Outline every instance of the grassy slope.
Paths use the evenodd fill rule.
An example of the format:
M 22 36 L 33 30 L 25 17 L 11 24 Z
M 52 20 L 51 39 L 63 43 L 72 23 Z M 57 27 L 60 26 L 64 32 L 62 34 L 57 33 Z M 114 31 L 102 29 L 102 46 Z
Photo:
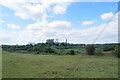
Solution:
M 7 54 L 3 54 L 3 78 L 88 78 L 113 78 L 111 77 L 117 78 L 118 76 L 118 58 L 117 58 L 113 56 L 96 56 L 78 55 L 72 56 L 66 55 L 62 56 L 52 55 L 43 55 L 25 54 L 16 54 L 14 53 L 8 54 L 5 52 L 3 52 Z

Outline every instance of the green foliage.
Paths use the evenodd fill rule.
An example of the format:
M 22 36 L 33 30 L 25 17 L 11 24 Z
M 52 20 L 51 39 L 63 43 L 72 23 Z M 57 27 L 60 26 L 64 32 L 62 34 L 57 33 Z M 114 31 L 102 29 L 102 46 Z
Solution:
M 46 42 L 46 44 L 50 46 L 54 45 L 54 42 Z
M 102 50 L 95 50 L 95 55 L 99 56 L 103 56 Z
M 114 50 L 114 46 L 110 45 L 106 45 L 103 47 L 103 51 L 110 51 Z
M 39 43 L 30 48 L 29 49 L 30 52 L 36 52 L 34 53 L 39 54 L 40 52 L 49 53 L 54 53 L 54 51 L 50 46 L 50 45 L 43 43 Z
M 58 50 L 56 53 L 56 54 L 61 55 L 67 55 L 68 53 L 68 51 L 66 50 Z
M 95 47 L 92 45 L 87 45 L 86 47 L 86 51 L 88 55 L 94 55 Z
M 41 52 L 44 53 L 52 53 L 62 55 L 73 55 L 75 54 L 73 53 L 78 54 L 86 52 L 86 50 L 88 54 L 91 55 L 92 55 L 94 54 L 90 52 L 89 54 L 88 52 L 91 50 L 93 49 L 88 49 L 88 51 L 87 51 L 87 47 L 85 51 L 85 45 L 83 44 L 71 44 L 67 43 L 69 44 L 63 43 L 36 43 L 38 44 L 34 44 L 20 45 L 2 45 L 2 47 L 4 51 L 12 52 L 25 53 L 29 53 L 27 52 L 32 53 L 41 54 Z M 109 51 L 113 50 L 116 44 L 100 44 L 98 45 L 99 44 L 95 45 L 96 49 L 102 49 L 104 51 Z M 99 52 L 94 53 L 98 55 L 102 54 Z M 72 50 L 74 51 L 69 51 Z
M 119 57 L 120 59 L 120 44 L 117 46 L 116 47 L 114 51 L 115 56 Z
M 75 55 L 75 51 L 74 50 L 70 50 L 64 49 L 66 50 L 58 50 L 56 54 L 61 55 Z
M 70 55 L 75 55 L 75 54 L 74 50 L 70 50 L 66 53 Z
M 54 53 L 54 52 L 51 48 L 50 46 L 44 46 L 43 48 L 43 52 L 48 53 Z

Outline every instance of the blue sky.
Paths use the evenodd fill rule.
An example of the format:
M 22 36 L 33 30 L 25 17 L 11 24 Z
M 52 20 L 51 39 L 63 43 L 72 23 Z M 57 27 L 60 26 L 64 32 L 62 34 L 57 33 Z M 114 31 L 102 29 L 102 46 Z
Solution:
M 25 26 L 31 23 L 32 23 L 36 22 L 34 20 L 26 19 L 21 19 L 20 17 L 16 16 L 14 16 L 14 11 L 10 9 L 3 6 L 1 6 L 2 8 L 2 20 L 3 20 L 6 22 L 1 25 L 5 27 L 2 27 L 9 30 L 14 30 L 6 26 L 8 25 L 5 24 L 15 24 L 20 26 L 22 27 L 18 30 L 22 30 L 26 27 Z
M 115 13 L 117 11 L 118 7 L 118 3 L 116 2 L 74 2 L 69 6 L 68 7 L 65 15 L 57 15 L 54 17 L 49 18 L 46 20 L 50 21 L 59 20 L 64 20 L 71 21 L 73 23 L 73 27 L 78 28 L 85 28 L 83 27 L 88 28 L 92 26 L 80 26 L 80 22 L 81 24 L 82 22 L 87 20 L 89 21 L 98 19 L 96 20 L 99 20 L 99 22 L 94 25 L 97 25 L 102 23 L 102 21 L 100 17 L 101 14 L 106 13 L 112 12 Z M 10 9 L 3 6 L 2 7 L 2 15 L 3 15 L 2 19 L 7 23 L 11 24 L 16 23 L 14 24 L 22 26 L 20 27 L 23 28 L 27 25 L 31 23 L 33 23 L 36 21 L 28 19 L 27 20 L 23 19 L 19 18 L 21 17 L 15 16 L 14 15 L 14 11 Z M 6 27 L 3 28 L 7 28 L 7 29 L 9 28 L 5 25 L 4 24 L 2 25 Z M 9 15 L 6 17 L 4 17 L 4 15 Z
M 100 17 L 101 14 L 106 13 L 112 12 L 115 13 L 118 7 L 118 3 L 116 2 L 76 2 L 78 3 L 74 3 L 70 4 L 73 6 L 69 6 L 68 9 L 66 16 L 65 16 L 67 20 L 70 20 L 75 26 L 76 27 L 81 28 L 85 28 L 83 27 L 88 28 L 102 23 L 102 21 Z M 91 26 L 90 25 L 86 27 L 84 26 L 80 26 L 78 25 L 84 21 L 87 21 L 85 20 L 89 21 L 93 20 L 97 20 L 100 21 L 95 24 Z
M 7 44 L 25 44 L 31 42 L 36 42 L 34 43 L 41 42 L 45 42 L 46 39 L 51 38 L 59 39 L 60 41 L 64 41 L 66 37 L 70 43 L 90 43 L 98 34 L 102 29 L 107 22 L 116 12 L 118 8 L 118 3 L 116 2 L 69 2 L 69 1 L 65 3 L 59 4 L 61 3 L 49 3 L 39 2 L 33 5 L 34 2 L 30 4 L 27 2 L 21 1 L 23 2 L 15 2 L 15 0 L 12 1 L 7 3 L 5 1 L 8 1 L 7 0 L 3 1 L 0 6 L 2 7 L 2 17 L 0 21 L 1 21 L 1 30 L 0 32 L 4 35 L 1 37 L 2 43 Z M 107 35 L 106 30 L 103 37 L 107 39 L 105 39 L 101 38 L 97 43 L 117 42 L 117 33 L 117 26 L 113 32 L 113 34 L 108 34 Z M 110 23 L 108 30 L 110 30 L 110 31 L 114 28 L 110 26 L 117 25 L 117 23 L 117 19 L 115 14 L 115 20 L 113 16 L 113 20 Z M 94 34 L 93 38 L 90 40 L 89 41 L 89 36 L 91 35 Z M 12 3 L 16 3 L 17 4 L 13 6 Z M 26 36 L 29 38 L 27 39 L 26 40 Z M 96 33 L 97 29 L 99 31 Z M 25 3 L 27 4 L 29 5 L 25 5 Z M 30 34 L 29 35 L 25 35 L 28 34 Z M 96 30 L 95 32 L 93 31 Z M 35 39 L 30 39 L 33 38 Z M 113 37 L 114 35 L 114 39 Z

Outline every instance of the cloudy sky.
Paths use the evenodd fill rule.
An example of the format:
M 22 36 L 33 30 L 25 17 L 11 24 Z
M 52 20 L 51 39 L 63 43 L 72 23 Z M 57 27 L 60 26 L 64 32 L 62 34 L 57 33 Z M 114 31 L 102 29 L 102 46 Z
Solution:
M 67 37 L 69 43 L 109 43 L 118 42 L 118 9 L 118 0 L 109 0 L 110 2 L 100 2 L 96 0 L 92 0 L 88 2 L 84 0 L 84 3 L 83 0 L 77 1 L 79 0 L 64 0 L 64 2 L 60 0 L 49 0 L 51 1 L 45 0 L 3 0 L 1 1 L 0 6 L 0 13 L 1 11 L 0 18 L 0 38 L 1 44 L 26 44 L 32 42 L 36 43 L 41 42 L 46 42 L 46 39 L 58 39 L 58 41 L 63 42 L 64 42 Z M 117 1 L 116 2 L 112 2 L 113 1 Z

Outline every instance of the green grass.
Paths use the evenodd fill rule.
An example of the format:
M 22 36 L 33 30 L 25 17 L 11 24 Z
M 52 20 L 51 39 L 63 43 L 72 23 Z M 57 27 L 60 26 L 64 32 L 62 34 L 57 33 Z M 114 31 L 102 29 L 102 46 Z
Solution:
M 71 56 L 67 55 L 44 55 L 26 54 L 21 54 L 13 53 L 3 52 L 3 73 L 2 77 L 5 78 L 117 78 L 118 76 L 118 58 L 117 58 L 113 56 L 93 56 L 83 55 L 85 54 Z

